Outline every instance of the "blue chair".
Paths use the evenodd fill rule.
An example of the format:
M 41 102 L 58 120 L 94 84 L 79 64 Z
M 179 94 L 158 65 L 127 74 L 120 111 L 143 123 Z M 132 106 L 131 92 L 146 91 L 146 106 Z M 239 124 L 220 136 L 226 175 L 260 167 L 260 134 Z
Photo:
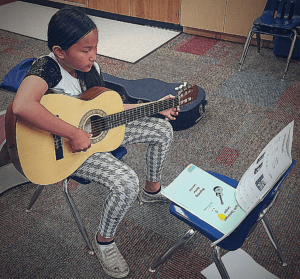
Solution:
M 225 235 L 188 211 L 172 202 L 170 208 L 170 213 L 191 227 L 182 238 L 179 239 L 169 250 L 153 263 L 149 270 L 151 272 L 155 272 L 157 268 L 167 260 L 179 249 L 184 246 L 186 242 L 190 240 L 194 236 L 196 232 L 199 232 L 212 241 L 213 253 L 214 261 L 222 278 L 226 279 L 230 278 L 221 259 L 220 252 L 220 248 L 230 251 L 233 251 L 240 248 L 259 222 L 262 221 L 268 235 L 284 267 L 286 263 L 276 238 L 265 215 L 269 209 L 274 203 L 278 195 L 278 190 L 294 166 L 296 162 L 294 159 L 291 165 L 272 189 L 260 203 L 256 206 L 233 232 L 223 239 L 220 239 Z M 234 188 L 238 187 L 238 181 L 235 180 L 223 175 L 209 171 L 207 172 L 228 184 Z
M 261 38 L 260 35 L 262 34 L 287 38 L 291 39 L 291 44 L 288 56 L 287 61 L 286 67 L 283 76 L 283 80 L 287 72 L 294 48 L 297 37 L 297 28 L 300 24 L 300 0 L 268 0 L 264 9 L 263 14 L 254 21 L 250 29 L 244 48 L 243 53 L 241 57 L 239 70 L 241 70 L 243 66 L 253 35 L 256 34 L 257 42 L 257 52 L 260 53 L 260 42 Z
M 68 203 L 69 207 L 78 227 L 83 238 L 86 243 L 89 250 L 88 253 L 92 255 L 94 254 L 94 252 L 85 227 L 76 207 L 75 203 L 69 191 L 68 187 L 71 179 L 81 184 L 88 184 L 91 182 L 89 181 L 84 179 L 76 176 L 70 176 L 63 181 L 63 193 L 64 193 Z M 24 210 L 28 213 L 32 211 L 31 210 L 34 204 L 40 195 L 45 185 L 39 185 L 39 186 L 33 195 L 26 210 Z M 127 152 L 126 148 L 122 146 L 111 152 L 117 159 L 121 159 Z

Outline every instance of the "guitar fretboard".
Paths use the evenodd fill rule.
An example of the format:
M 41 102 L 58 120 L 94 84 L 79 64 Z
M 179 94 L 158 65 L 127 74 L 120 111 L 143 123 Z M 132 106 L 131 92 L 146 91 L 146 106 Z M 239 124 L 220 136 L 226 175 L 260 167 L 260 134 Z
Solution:
M 101 119 L 99 124 L 102 131 L 108 130 L 116 127 L 124 125 L 130 122 L 146 116 L 154 115 L 162 111 L 179 106 L 180 100 L 178 96 L 173 99 L 171 98 L 154 102 L 140 106 L 110 115 L 106 116 Z

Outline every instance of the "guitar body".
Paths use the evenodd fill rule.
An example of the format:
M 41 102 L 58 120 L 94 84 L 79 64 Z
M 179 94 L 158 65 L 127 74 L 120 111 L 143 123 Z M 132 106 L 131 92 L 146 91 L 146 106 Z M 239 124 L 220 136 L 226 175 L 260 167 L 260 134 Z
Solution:
M 19 118 L 15 118 L 12 114 L 6 122 L 6 127 L 14 125 L 11 121 L 15 123 L 15 140 L 11 130 L 8 145 L 9 150 L 13 158 L 14 165 L 20 171 L 33 183 L 44 185 L 55 183 L 64 179 L 74 172 L 84 161 L 94 153 L 101 152 L 111 151 L 119 147 L 123 140 L 125 131 L 125 125 L 114 128 L 104 132 L 97 136 L 91 138 L 92 146 L 86 152 L 72 153 L 71 147 L 69 142 L 66 138 L 61 138 L 62 145 L 59 149 L 59 154 L 57 154 L 54 137 L 51 133 L 38 129 Z M 80 99 L 73 98 L 66 95 L 56 94 L 48 94 L 43 96 L 41 102 L 48 110 L 61 119 L 77 127 L 84 126 L 88 118 L 96 114 L 107 115 L 123 111 L 123 104 L 119 94 L 113 91 L 108 90 L 90 100 L 81 100 L 92 94 L 87 90 Z

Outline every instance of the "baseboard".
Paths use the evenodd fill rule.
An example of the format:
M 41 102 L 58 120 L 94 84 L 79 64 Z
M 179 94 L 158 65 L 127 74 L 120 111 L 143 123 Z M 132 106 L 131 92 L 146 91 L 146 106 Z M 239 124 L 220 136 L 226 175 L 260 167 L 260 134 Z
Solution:
M 183 27 L 183 32 L 189 34 L 200 36 L 222 40 L 240 43 L 245 44 L 247 37 L 243 36 L 236 35 L 223 33 L 205 30 L 195 28 L 187 27 Z M 274 44 L 274 42 L 271 36 L 265 36 L 265 39 L 261 39 L 261 46 L 267 48 L 273 48 Z M 256 45 L 257 43 L 256 38 L 252 38 L 251 44 Z

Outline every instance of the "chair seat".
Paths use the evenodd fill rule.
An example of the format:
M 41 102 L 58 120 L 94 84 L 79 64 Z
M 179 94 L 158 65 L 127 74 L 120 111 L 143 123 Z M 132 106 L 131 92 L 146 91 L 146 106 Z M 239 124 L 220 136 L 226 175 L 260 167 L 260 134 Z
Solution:
M 120 160 L 123 156 L 127 154 L 127 149 L 125 147 L 121 146 L 116 149 L 112 151 L 111 152 L 113 156 Z
M 253 25 L 254 28 L 253 28 L 252 32 L 256 34 L 260 34 L 267 35 L 284 37 L 291 38 L 294 36 L 294 32 L 293 31 L 289 29 L 277 28 L 266 26 Z
M 265 203 L 263 203 L 256 207 L 246 218 L 244 222 L 238 227 L 226 238 L 219 243 L 218 244 L 219 247 L 228 251 L 233 251 L 239 249 L 243 244 L 249 233 L 256 221 L 260 212 L 264 209 Z M 190 226 L 201 233 L 211 241 L 213 242 L 221 238 L 224 234 L 205 222 L 183 208 L 173 203 L 170 206 L 170 213 Z
M 299 18 L 291 20 L 285 19 L 274 18 L 270 18 L 265 16 L 260 16 L 262 17 L 258 17 L 253 23 L 254 25 L 269 26 L 267 27 L 286 29 L 294 29 L 300 24 L 300 20 Z

